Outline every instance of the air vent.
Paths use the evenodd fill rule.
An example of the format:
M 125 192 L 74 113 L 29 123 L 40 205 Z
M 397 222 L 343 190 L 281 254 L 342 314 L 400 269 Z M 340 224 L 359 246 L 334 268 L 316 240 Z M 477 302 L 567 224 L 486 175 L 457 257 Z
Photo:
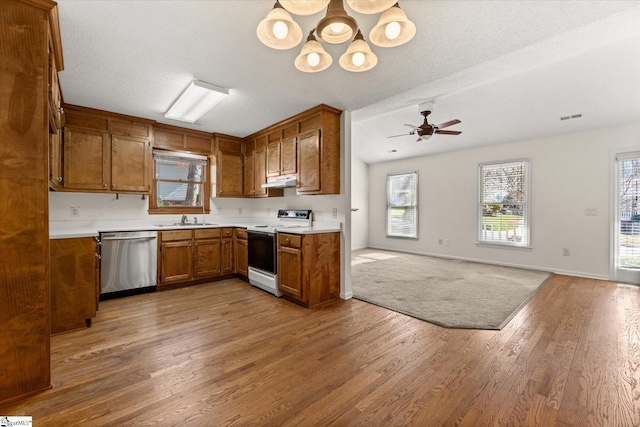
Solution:
M 560 119 L 561 121 L 573 119 L 580 118 L 582 117 L 582 114 L 573 114 L 575 115 L 565 116 L 560 117 Z

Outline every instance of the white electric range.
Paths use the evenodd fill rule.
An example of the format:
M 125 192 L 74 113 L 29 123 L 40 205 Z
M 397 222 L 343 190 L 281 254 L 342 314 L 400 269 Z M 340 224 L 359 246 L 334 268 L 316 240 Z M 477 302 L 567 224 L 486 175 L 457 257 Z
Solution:
M 266 291 L 278 297 L 282 295 L 278 288 L 277 238 L 278 231 L 282 231 L 293 228 L 308 227 L 312 227 L 312 214 L 311 210 L 278 210 L 278 223 L 274 224 L 260 224 L 247 227 L 248 241 L 248 274 L 250 284 Z

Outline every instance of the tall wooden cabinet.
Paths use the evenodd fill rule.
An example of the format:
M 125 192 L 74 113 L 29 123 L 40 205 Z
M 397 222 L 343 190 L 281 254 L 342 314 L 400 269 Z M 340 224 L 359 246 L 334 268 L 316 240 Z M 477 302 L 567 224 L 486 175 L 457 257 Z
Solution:
M 243 143 L 242 139 L 222 134 L 214 134 L 215 148 L 216 146 L 215 157 L 216 161 L 215 168 L 216 172 L 215 177 L 215 182 L 211 184 L 215 190 L 211 193 L 216 197 L 243 197 Z
M 0 132 L 0 192 L 2 199 L 0 206 L 0 351 L 0 404 L 44 390 L 51 386 L 50 362 L 50 309 L 48 196 L 49 182 L 49 94 L 48 79 L 50 60 L 59 72 L 64 69 L 62 55 L 56 3 L 47 0 L 15 1 L 4 0 L 0 9 Z

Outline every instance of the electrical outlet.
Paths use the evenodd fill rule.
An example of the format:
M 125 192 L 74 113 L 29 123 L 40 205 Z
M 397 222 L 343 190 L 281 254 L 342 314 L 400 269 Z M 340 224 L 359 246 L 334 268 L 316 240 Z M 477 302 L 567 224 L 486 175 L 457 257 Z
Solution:
M 438 239 L 438 244 L 441 245 L 443 244 L 443 239 L 441 238 Z
M 445 241 L 445 245 L 448 246 L 450 246 L 450 239 L 446 239 Z
M 589 208 L 585 208 L 585 216 L 597 216 L 597 208 L 593 207 Z
M 242 206 L 241 208 L 240 206 L 238 209 L 238 214 L 241 215 L 243 210 Z
M 562 251 L 562 255 L 565 256 L 570 256 L 570 249 L 568 248 L 563 248 Z
M 337 219 L 337 208 L 332 208 L 332 217 L 333 219 Z
M 77 207 L 71 207 L 70 210 L 70 216 L 73 217 L 79 217 L 80 215 L 80 209 Z
M 267 217 L 271 216 L 270 215 L 271 209 L 269 208 L 267 208 Z

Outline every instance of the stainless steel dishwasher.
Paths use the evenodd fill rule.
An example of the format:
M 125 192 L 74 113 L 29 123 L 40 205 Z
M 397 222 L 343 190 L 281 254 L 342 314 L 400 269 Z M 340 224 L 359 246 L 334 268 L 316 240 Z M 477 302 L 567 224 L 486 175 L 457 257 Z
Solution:
M 116 232 L 100 233 L 101 243 L 101 286 L 100 299 L 106 299 L 151 291 L 155 290 L 157 277 L 157 231 L 131 231 L 129 232 Z

